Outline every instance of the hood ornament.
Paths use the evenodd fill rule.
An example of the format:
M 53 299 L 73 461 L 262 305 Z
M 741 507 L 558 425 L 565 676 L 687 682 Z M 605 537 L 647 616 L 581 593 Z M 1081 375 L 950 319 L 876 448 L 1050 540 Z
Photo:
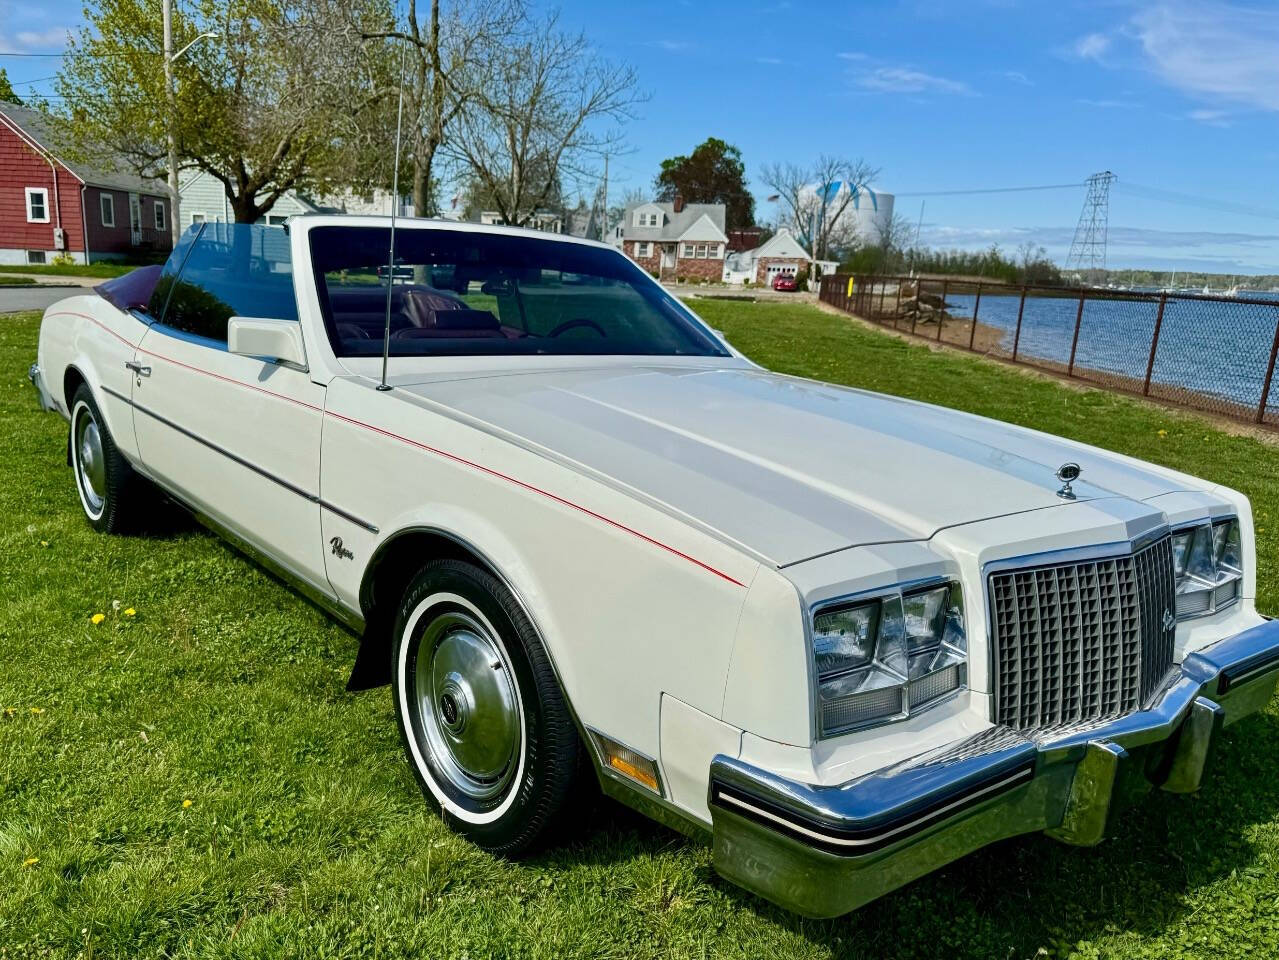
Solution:
M 1058 497 L 1069 500 L 1075 500 L 1076 496 L 1071 484 L 1080 477 L 1082 470 L 1079 464 L 1072 462 L 1068 462 L 1061 465 L 1054 476 L 1064 484 L 1057 492 Z

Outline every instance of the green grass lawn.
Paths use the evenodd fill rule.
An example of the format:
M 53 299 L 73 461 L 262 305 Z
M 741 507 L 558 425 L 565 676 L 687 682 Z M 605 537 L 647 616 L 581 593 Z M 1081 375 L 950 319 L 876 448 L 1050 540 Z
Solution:
M 39 265 L 0 265 L 0 273 L 109 278 L 120 276 L 137 268 L 138 264 L 126 264 L 111 262 L 102 262 L 93 264 Z
M 1274 957 L 1279 939 L 1279 716 L 1275 709 L 1230 728 L 1204 793 L 1189 798 L 1158 794 L 1120 821 L 1118 836 L 1096 849 L 1071 849 L 1038 835 L 995 845 L 838 921 L 806 922 L 735 889 L 713 874 L 709 848 L 600 800 L 582 818 L 572 841 L 524 863 L 498 861 L 449 834 L 422 801 L 402 756 L 387 689 L 351 696 L 342 690 L 357 640 L 215 539 L 185 524 L 146 539 L 102 538 L 83 521 L 65 461 L 65 424 L 38 412 L 24 373 L 34 354 L 38 317 L 27 314 L 0 318 L 0 427 L 7 470 L 0 491 L 0 596 L 0 957 L 728 957 Z M 696 308 L 750 356 L 776 369 L 919 397 L 1038 427 L 1172 465 L 1238 487 L 1253 497 L 1261 530 L 1262 606 L 1279 610 L 1272 514 L 1279 490 L 1279 448 L 1217 431 L 1203 421 L 1098 392 L 1078 392 L 969 357 L 932 352 L 803 306 L 697 301 Z
M 35 281 L 17 277 L 9 277 L 0 275 L 0 286 L 31 286 L 35 284 Z

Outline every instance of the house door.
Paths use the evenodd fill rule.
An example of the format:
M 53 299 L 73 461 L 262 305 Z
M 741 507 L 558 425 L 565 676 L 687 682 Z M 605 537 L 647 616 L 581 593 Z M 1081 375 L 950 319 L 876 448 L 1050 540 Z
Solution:
M 137 193 L 129 193 L 129 208 L 131 243 L 135 247 L 140 245 L 142 240 L 142 231 L 140 198 Z
M 662 251 L 661 264 L 662 268 L 674 268 L 675 264 L 675 253 L 676 247 L 672 244 L 668 244 L 662 246 Z

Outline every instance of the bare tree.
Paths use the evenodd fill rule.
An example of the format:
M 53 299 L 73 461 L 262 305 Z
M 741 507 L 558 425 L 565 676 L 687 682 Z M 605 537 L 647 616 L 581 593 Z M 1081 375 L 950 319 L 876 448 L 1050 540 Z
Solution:
M 583 35 L 561 31 L 554 13 L 543 22 L 531 24 L 520 36 L 493 50 L 476 78 L 475 94 L 457 113 L 458 132 L 446 146 L 492 200 L 503 223 L 525 225 L 541 205 L 557 195 L 564 177 L 575 177 L 584 182 L 595 179 L 587 163 L 609 150 L 616 152 L 618 133 L 599 129 L 602 124 L 625 122 L 640 99 L 634 69 L 600 59 Z
M 878 177 L 879 171 L 860 158 L 854 160 L 823 154 L 809 167 L 787 162 L 768 164 L 762 168 L 761 178 L 765 185 L 775 192 L 783 206 L 782 225 L 789 225 L 812 245 L 812 254 L 817 259 L 826 259 L 833 246 L 852 243 L 852 218 L 846 215 L 857 197 Z
M 449 137 L 461 111 L 474 104 L 485 63 L 491 61 L 512 34 L 518 34 L 526 20 L 524 0 L 458 0 L 442 9 L 441 0 L 430 0 L 426 17 L 420 20 L 417 0 L 409 0 L 406 25 L 377 30 L 363 30 L 365 42 L 388 41 L 408 44 L 408 65 L 403 80 L 405 106 L 404 156 L 412 163 L 412 200 L 418 216 L 438 213 L 436 160 Z M 399 53 L 391 57 L 399 70 Z M 388 120 L 393 123 L 393 114 L 388 108 Z
M 902 265 L 907 244 L 910 240 L 913 226 L 909 220 L 901 215 L 896 214 L 878 220 L 876 228 L 876 243 L 879 248 L 879 259 L 878 272 L 887 272 L 899 269 Z

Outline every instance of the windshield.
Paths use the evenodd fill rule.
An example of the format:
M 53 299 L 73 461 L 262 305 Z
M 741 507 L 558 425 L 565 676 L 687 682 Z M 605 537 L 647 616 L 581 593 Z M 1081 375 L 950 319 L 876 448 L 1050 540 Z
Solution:
M 607 354 L 724 356 L 725 350 L 690 318 L 677 301 L 647 278 L 634 263 L 618 252 L 588 245 L 541 238 L 415 227 L 396 229 L 394 269 L 388 268 L 389 228 L 334 225 L 310 230 L 310 245 L 318 293 L 330 339 L 338 357 L 376 356 L 382 353 L 388 286 L 391 298 L 391 356 L 472 355 L 600 355 Z

